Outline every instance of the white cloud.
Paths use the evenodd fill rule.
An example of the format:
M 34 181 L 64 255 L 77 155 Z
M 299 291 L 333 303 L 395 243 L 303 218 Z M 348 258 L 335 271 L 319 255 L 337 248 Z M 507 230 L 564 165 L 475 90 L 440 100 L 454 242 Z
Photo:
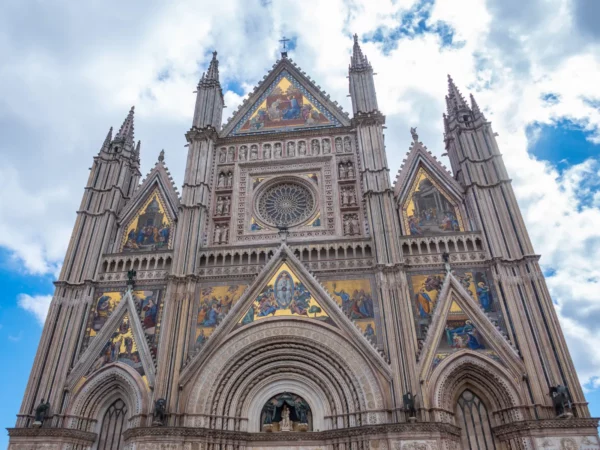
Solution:
M 31 296 L 27 294 L 19 294 L 18 299 L 18 305 L 23 309 L 33 314 L 40 324 L 43 326 L 45 321 L 52 298 L 52 295 L 41 295 Z
M 141 140 L 144 171 L 151 167 L 161 147 L 166 149 L 166 160 L 176 180 L 181 184 L 185 162 L 184 135 L 192 120 L 195 86 L 215 47 L 218 51 L 228 117 L 244 98 L 226 88 L 234 82 L 246 95 L 277 59 L 280 36 L 297 37 L 297 48 L 289 55 L 335 99 L 350 111 L 346 75 L 352 43 L 351 34 L 371 35 L 380 27 L 390 36 L 403 14 L 420 0 L 364 0 L 319 2 L 311 7 L 294 1 L 221 0 L 218 9 L 210 1 L 188 0 L 171 7 L 157 1 L 105 4 L 99 7 L 84 3 L 40 4 L 33 10 L 24 2 L 13 2 L 0 17 L 0 52 L 4 57 L 0 78 L 4 93 L 0 109 L 1 152 L 0 245 L 12 251 L 28 272 L 40 273 L 57 272 L 64 254 L 89 167 L 110 125 L 118 127 L 131 104 L 136 104 L 136 134 Z M 362 44 L 375 69 L 380 109 L 387 115 L 386 146 L 392 176 L 398 169 L 410 143 L 409 126 L 418 126 L 420 138 L 438 158 L 443 152 L 441 115 L 445 108 L 446 74 L 451 73 L 465 95 L 471 90 L 493 125 L 536 251 L 542 255 L 542 265 L 554 270 L 549 286 L 582 381 L 599 380 L 600 361 L 583 352 L 600 344 L 600 333 L 594 325 L 600 317 L 600 270 L 594 262 L 600 259 L 600 194 L 592 185 L 598 171 L 598 158 L 577 165 L 557 167 L 526 152 L 538 135 L 525 133 L 527 126 L 569 120 L 589 130 L 592 142 L 600 142 L 599 34 L 592 19 L 599 6 L 592 0 L 474 0 L 467 2 L 436 1 L 425 24 L 448 23 L 461 46 L 444 47 L 438 34 L 425 33 L 384 45 L 375 41 Z M 555 94 L 559 102 L 543 102 L 542 95 Z M 561 158 L 570 161 L 569 148 Z

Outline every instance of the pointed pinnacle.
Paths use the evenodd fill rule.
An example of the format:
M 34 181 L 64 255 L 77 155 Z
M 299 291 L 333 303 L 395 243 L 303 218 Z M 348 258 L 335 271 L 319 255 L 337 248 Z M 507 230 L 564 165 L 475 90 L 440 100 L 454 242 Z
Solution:
M 471 110 L 475 116 L 482 115 L 481 111 L 472 93 L 470 93 Z
M 370 65 L 366 57 L 363 53 L 358 40 L 358 35 L 354 34 L 353 56 L 352 54 L 351 59 L 350 69 L 359 70 L 370 68 Z
M 110 144 L 112 141 L 112 137 L 113 127 L 110 127 L 106 137 L 102 146 L 103 151 L 104 150 L 109 148 Z
M 207 80 L 212 80 L 219 81 L 219 74 L 218 65 L 219 63 L 217 59 L 217 51 L 215 51 L 214 50 L 212 59 L 210 63 L 208 71 L 206 77 Z
M 452 108 L 448 110 L 449 114 L 453 112 L 453 110 L 464 109 L 469 109 L 464 98 L 456 86 L 451 76 L 448 74 L 448 94 L 449 102 Z
M 122 139 L 125 143 L 131 145 L 133 148 L 134 142 L 134 106 L 132 106 L 119 131 L 115 137 L 115 139 Z

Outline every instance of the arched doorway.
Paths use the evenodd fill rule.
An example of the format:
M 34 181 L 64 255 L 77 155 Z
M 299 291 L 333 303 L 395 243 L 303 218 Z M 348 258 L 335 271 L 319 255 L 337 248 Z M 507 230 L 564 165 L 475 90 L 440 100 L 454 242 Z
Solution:
M 262 431 L 276 432 L 287 431 L 312 431 L 313 428 L 312 413 L 310 406 L 303 398 L 298 395 L 285 392 L 272 397 L 266 402 L 261 411 L 260 420 Z
M 102 418 L 98 434 L 98 443 L 96 449 L 99 450 L 120 450 L 124 448 L 123 439 L 123 433 L 126 429 L 127 406 L 123 400 L 117 398 L 106 410 Z
M 462 392 L 458 399 L 455 410 L 456 423 L 461 429 L 462 448 L 466 450 L 494 450 L 497 448 L 491 426 L 490 414 L 486 405 L 473 391 L 467 389 Z

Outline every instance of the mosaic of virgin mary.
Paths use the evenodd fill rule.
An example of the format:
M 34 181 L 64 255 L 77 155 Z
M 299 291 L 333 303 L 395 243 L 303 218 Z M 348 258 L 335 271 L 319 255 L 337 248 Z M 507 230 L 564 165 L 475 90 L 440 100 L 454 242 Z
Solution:
M 282 77 L 270 91 L 267 96 L 256 110 L 244 124 L 239 131 L 262 131 L 270 129 L 287 128 L 291 128 L 322 125 L 330 123 L 329 119 L 312 103 L 311 103 L 303 93 L 285 77 Z

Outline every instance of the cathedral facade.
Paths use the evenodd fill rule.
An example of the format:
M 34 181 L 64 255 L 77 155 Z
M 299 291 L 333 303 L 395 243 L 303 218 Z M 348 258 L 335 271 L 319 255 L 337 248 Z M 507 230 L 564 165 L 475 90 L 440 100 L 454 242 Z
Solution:
M 595 420 L 591 418 L 536 255 L 531 243 L 491 126 L 472 96 L 468 104 L 449 77 L 444 139 L 452 174 L 425 148 L 412 128 L 413 143 L 392 185 L 384 145 L 385 116 L 379 111 L 372 68 L 355 37 L 348 78 L 353 113 L 348 114 L 284 53 L 227 123 L 222 124 L 223 100 L 216 53 L 198 85 L 193 124 L 187 134 L 187 161 L 181 194 L 176 188 L 161 154 L 152 171 L 140 182 L 140 144 L 134 141 L 134 108 L 113 138 L 112 128 L 94 160 L 15 428 L 10 428 L 10 450 L 122 450 L 326 449 L 331 450 L 440 449 L 600 449 Z

